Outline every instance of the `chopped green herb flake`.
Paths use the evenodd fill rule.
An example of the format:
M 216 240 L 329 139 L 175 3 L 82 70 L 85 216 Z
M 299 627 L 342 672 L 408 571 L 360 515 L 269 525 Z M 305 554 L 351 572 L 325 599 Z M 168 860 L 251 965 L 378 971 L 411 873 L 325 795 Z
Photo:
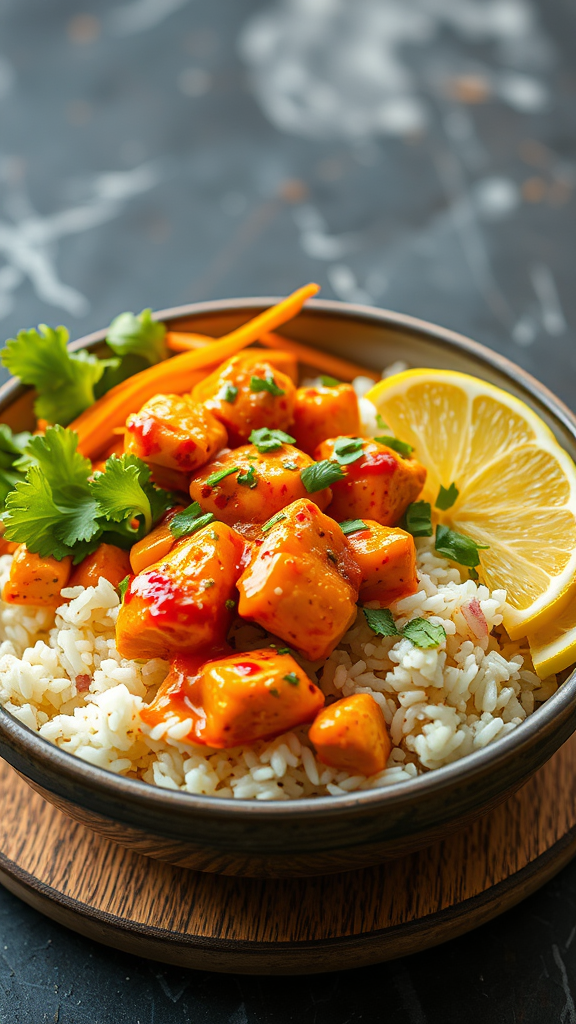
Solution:
M 286 674 L 283 678 L 286 681 L 292 686 L 298 686 L 300 681 L 298 677 L 294 672 L 291 672 Z
M 241 467 L 237 466 L 233 466 L 212 473 L 206 480 L 206 484 L 211 487 L 216 485 L 228 476 L 239 471 Z
M 412 446 L 407 443 L 402 441 L 391 435 L 384 435 L 373 438 L 375 441 L 388 447 L 395 451 L 404 458 L 408 458 L 414 450 Z
M 295 462 L 291 461 L 284 461 L 282 464 L 284 468 L 288 470 L 295 471 L 298 469 L 298 465 Z
M 344 479 L 345 475 L 340 465 L 329 460 L 325 460 L 317 462 L 301 471 L 301 480 L 308 493 L 314 493 L 330 486 L 331 484 Z
M 320 375 L 320 380 L 323 386 L 329 388 L 338 387 L 342 382 L 335 378 L 331 376 L 327 375 Z
M 383 419 L 383 418 L 380 413 L 377 413 L 376 418 L 376 422 L 379 429 L 384 430 L 388 430 L 389 428 L 388 426 Z
M 215 517 L 213 513 L 203 513 L 201 508 L 198 502 L 194 502 L 187 508 L 176 514 L 171 520 L 169 524 L 169 528 L 173 537 L 177 539 L 194 533 L 213 522 Z M 218 540 L 218 534 L 213 532 L 213 539 Z
M 355 520 L 348 520 L 344 521 L 339 524 L 342 531 L 346 536 L 355 532 L 370 529 L 362 520 L 357 519 Z
M 438 552 L 448 558 L 460 564 L 473 569 L 480 564 L 479 550 L 488 549 L 487 545 L 478 544 L 468 537 L 458 533 L 439 523 L 436 528 L 435 547 Z
M 277 450 L 284 444 L 291 444 L 295 443 L 295 438 L 281 430 L 275 429 L 261 428 L 251 432 L 249 439 L 257 448 L 260 453 L 265 453 Z
M 219 396 L 222 400 L 230 404 L 234 403 L 237 397 L 238 393 L 238 388 L 235 386 L 230 384 L 226 384 Z
M 278 648 L 277 654 L 290 654 L 292 653 L 290 648 L 286 647 L 282 648 Z M 270 646 L 274 646 L 276 645 L 272 645 Z
M 433 623 L 428 619 L 419 617 L 408 622 L 404 627 L 402 631 L 403 636 L 409 640 L 417 647 L 425 649 L 436 647 L 446 639 L 446 633 L 443 626 L 438 624 Z
M 225 602 L 225 606 L 228 611 L 232 611 L 235 610 L 236 606 L 236 602 L 235 601 L 231 599 L 227 599 Z
M 262 525 L 261 530 L 264 534 L 267 532 L 278 523 L 286 518 L 285 513 L 280 511 L 273 516 L 266 522 Z
M 415 537 L 433 535 L 433 528 L 431 518 L 431 507 L 430 503 L 423 501 L 411 503 L 406 510 L 405 517 L 405 522 L 406 530 Z
M 118 588 L 120 595 L 122 604 L 124 602 L 124 598 L 127 590 L 130 583 L 130 575 L 128 575 L 118 584 Z
M 447 510 L 453 506 L 459 495 L 459 491 L 453 481 L 448 488 L 444 488 L 441 484 L 439 493 L 435 503 L 435 507 L 443 511 Z
M 276 688 L 270 687 L 269 691 L 273 696 L 278 698 L 280 697 L 280 693 L 279 692 Z
M 149 365 L 153 365 L 165 359 L 167 355 L 165 341 L 166 329 L 165 324 L 152 320 L 152 312 L 149 307 L 136 316 L 130 312 L 122 313 L 113 320 L 108 330 L 106 341 L 109 347 L 119 356 L 136 355 L 146 360 Z
M 247 486 L 252 489 L 257 486 L 258 478 L 254 466 L 250 466 L 248 470 L 244 473 L 240 472 L 237 478 L 238 485 Z
M 334 458 L 340 465 L 346 465 L 357 461 L 363 455 L 363 446 L 364 442 L 362 438 L 338 437 L 334 444 Z
M 278 386 L 275 381 L 273 376 L 269 375 L 263 378 L 252 375 L 250 382 L 250 390 L 254 392 L 261 392 L 266 391 L 275 397 L 279 397 L 285 394 L 285 391 Z
M 215 541 L 219 540 L 219 535 L 215 530 L 211 530 L 213 531 L 210 531 L 210 535 L 211 539 L 215 540 Z
M 378 635 L 384 637 L 399 636 L 400 634 L 395 624 L 391 611 L 388 609 L 370 609 L 363 607 L 363 612 L 367 622 L 371 630 Z
M 203 581 L 203 585 L 204 589 L 207 589 L 215 585 L 215 580 L 213 579 L 207 579 Z
M 476 569 L 472 567 L 469 567 L 468 571 L 469 575 L 469 578 L 476 581 L 479 579 L 479 575 Z

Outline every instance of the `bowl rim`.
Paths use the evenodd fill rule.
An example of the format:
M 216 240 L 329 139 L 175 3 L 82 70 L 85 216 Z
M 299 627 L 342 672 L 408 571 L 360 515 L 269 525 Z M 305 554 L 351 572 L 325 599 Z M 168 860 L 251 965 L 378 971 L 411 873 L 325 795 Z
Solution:
M 493 743 L 460 759 L 409 780 L 338 796 L 305 797 L 294 800 L 272 801 L 245 800 L 164 789 L 138 779 L 128 778 L 91 764 L 56 746 L 0 707 L 0 732 L 40 763 L 44 761 L 72 784 L 86 786 L 120 800 L 129 799 L 134 806 L 151 807 L 164 815 L 173 813 L 187 818 L 200 816 L 217 818 L 233 816 L 237 820 L 258 818 L 273 821 L 298 818 L 339 816 L 343 811 L 376 811 L 399 805 L 414 798 L 425 799 L 431 792 L 448 794 L 455 784 L 469 782 L 472 777 L 491 771 L 511 758 L 520 758 L 539 732 L 576 704 L 576 672 L 575 668 L 553 695 L 516 728 Z M 576 416 L 553 392 L 512 361 L 464 335 L 412 316 L 381 308 L 324 299 L 311 299 L 305 305 L 306 314 L 358 320 L 416 335 L 473 359 L 503 374 L 532 402 L 536 401 L 576 439 Z M 154 319 L 165 321 L 226 312 L 262 310 L 279 301 L 279 297 L 246 297 L 201 302 L 163 309 L 153 313 Z M 30 389 L 11 379 L 0 387 L 0 415 L 11 402 Z M 103 342 L 108 329 L 102 329 L 73 341 L 69 347 L 73 352 Z

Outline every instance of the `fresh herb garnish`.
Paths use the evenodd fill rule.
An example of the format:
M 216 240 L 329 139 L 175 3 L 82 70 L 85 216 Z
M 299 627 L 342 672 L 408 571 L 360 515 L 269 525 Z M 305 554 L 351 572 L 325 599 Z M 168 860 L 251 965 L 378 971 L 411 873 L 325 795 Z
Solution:
M 437 647 L 442 642 L 446 639 L 446 633 L 444 627 L 439 624 L 432 623 L 429 619 L 419 617 L 407 622 L 402 631 L 403 636 L 408 639 L 417 647 L 424 649 Z
M 320 380 L 323 386 L 329 388 L 338 387 L 343 382 L 329 375 L 320 375 Z
M 288 470 L 295 471 L 298 469 L 298 465 L 295 462 L 291 461 L 284 461 L 282 464 L 284 468 Z
M 29 550 L 43 557 L 51 556 L 60 559 L 72 554 L 75 565 L 96 548 L 103 539 L 126 548 L 143 536 L 167 510 L 175 504 L 175 495 L 151 484 L 149 467 L 133 456 L 112 457 L 107 460 L 104 472 L 95 474 L 91 480 L 92 464 L 77 451 L 78 435 L 58 425 L 47 429 L 45 435 L 32 437 L 24 448 L 28 465 L 26 477 L 17 483 L 6 499 L 6 510 L 3 516 L 5 539 L 25 544 Z
M 369 627 L 376 634 L 384 637 L 399 636 L 400 634 L 395 624 L 391 611 L 388 609 L 374 609 L 362 608 L 363 612 Z
M 346 536 L 355 532 L 370 529 L 362 520 L 357 519 L 355 520 L 348 520 L 344 521 L 339 524 L 342 531 Z
M 341 465 L 346 465 L 357 461 L 363 455 L 363 446 L 364 442 L 362 438 L 338 437 L 334 443 L 334 451 L 333 458 Z
M 216 471 L 207 477 L 206 484 L 211 487 L 215 486 L 228 476 L 239 471 L 241 467 L 237 466 L 233 466 L 220 470 Z
M 16 339 L 8 339 L 0 357 L 3 365 L 24 384 L 33 386 L 37 392 L 34 408 L 37 417 L 52 423 L 68 424 L 95 401 L 94 386 L 99 382 L 107 367 L 118 365 L 118 360 L 101 360 L 85 351 L 71 352 L 67 349 L 68 331 L 62 326 L 54 328 L 41 324 L 38 329 L 20 330 Z
M 453 506 L 459 495 L 459 491 L 453 481 L 448 488 L 444 488 L 441 484 L 439 493 L 435 503 L 435 507 L 443 511 L 447 510 Z
M 207 589 L 213 587 L 211 586 L 215 586 L 215 580 L 211 578 L 210 578 L 203 580 L 203 589 Z
M 225 608 L 229 611 L 233 611 L 236 607 L 236 603 L 234 600 L 230 599 L 226 599 L 225 604 Z
M 125 595 L 130 583 L 130 579 L 131 579 L 130 575 L 126 575 L 122 581 L 118 585 L 118 589 L 120 594 L 121 602 L 124 602 Z
M 474 567 L 469 567 L 468 570 L 469 578 L 475 581 L 479 580 L 479 575 L 477 571 Z
M 379 429 L 384 430 L 389 430 L 388 424 L 385 423 L 381 414 L 377 412 L 376 418 L 376 422 Z
M 411 445 L 398 439 L 392 435 L 384 435 L 373 438 L 375 441 L 390 448 L 400 454 L 404 458 L 409 458 L 414 449 Z
M 164 323 L 152 320 L 152 309 L 146 308 L 138 316 L 130 312 L 123 312 L 115 318 L 110 325 L 106 339 L 107 344 L 118 356 L 135 355 L 145 360 L 149 365 L 153 365 L 165 359 L 167 355 L 165 340 L 166 330 Z
M 308 493 L 314 493 L 327 487 L 336 482 L 345 478 L 345 474 L 340 465 L 328 460 L 323 460 L 312 465 L 302 470 L 300 475 L 303 484 Z
M 282 678 L 286 681 L 292 686 L 299 686 L 299 679 L 297 675 L 293 672 L 289 672 Z
M 277 654 L 292 654 L 292 652 L 290 648 L 286 647 L 282 648 L 278 648 Z M 274 646 L 276 645 L 272 645 L 270 646 Z
M 284 512 L 280 511 L 274 515 L 267 521 L 263 524 L 261 528 L 261 532 L 266 533 L 272 528 L 279 522 L 287 518 Z
M 251 465 L 246 472 L 239 472 L 237 478 L 238 485 L 247 486 L 251 489 L 255 488 L 257 486 L 258 476 L 253 465 Z
M 205 513 L 204 514 L 198 502 L 193 502 L 190 506 L 174 515 L 169 524 L 169 528 L 172 535 L 175 539 L 179 539 L 184 536 L 190 535 L 213 522 L 215 517 L 211 512 Z M 218 534 L 214 532 L 213 539 L 218 540 Z
M 230 404 L 234 403 L 237 397 L 238 393 L 238 388 L 231 384 L 226 384 L 222 391 L 220 392 L 219 397 L 224 401 Z
M 475 569 L 480 563 L 479 550 L 488 549 L 488 545 L 478 544 L 468 537 L 454 531 L 442 524 L 438 524 L 436 529 L 435 548 L 442 555 L 464 566 Z
M 25 454 L 25 449 L 32 435 L 27 432 L 14 434 L 7 424 L 0 424 L 0 510 L 4 509 L 7 495 L 13 490 L 17 483 L 25 480 L 25 471 L 30 462 Z
M 415 537 L 433 535 L 433 528 L 431 518 L 431 507 L 430 503 L 423 501 L 411 503 L 406 510 L 405 517 L 405 526 L 407 531 Z
M 270 686 L 269 690 L 270 694 L 271 694 L 275 697 L 279 698 L 281 696 L 280 695 L 279 691 L 275 688 Z
M 284 444 L 291 444 L 295 443 L 295 438 L 281 430 L 275 429 L 263 428 L 251 431 L 249 441 L 254 444 L 260 453 L 265 453 L 277 450 Z
M 265 391 L 276 397 L 283 396 L 286 392 L 277 385 L 272 375 L 268 375 L 264 378 L 259 377 L 252 375 L 250 382 L 250 390 L 254 392 L 261 392 Z

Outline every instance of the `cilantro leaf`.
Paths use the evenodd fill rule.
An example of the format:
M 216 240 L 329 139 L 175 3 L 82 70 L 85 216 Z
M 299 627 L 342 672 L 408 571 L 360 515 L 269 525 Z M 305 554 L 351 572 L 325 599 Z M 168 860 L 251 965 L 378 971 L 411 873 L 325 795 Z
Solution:
M 110 325 L 106 340 L 109 347 L 119 356 L 136 355 L 142 357 L 149 365 L 153 365 L 165 359 L 167 355 L 165 341 L 166 329 L 164 323 L 152 320 L 151 309 L 147 308 L 137 315 L 130 312 L 125 312 L 117 316 Z
M 435 546 L 436 551 L 455 562 L 470 568 L 474 568 L 480 564 L 479 550 L 486 549 L 490 546 L 478 544 L 468 537 L 450 529 L 444 525 L 438 524 L 436 529 Z
M 287 518 L 284 512 L 280 511 L 274 515 L 267 521 L 262 525 L 261 530 L 262 533 L 266 533 L 278 523 Z
M 340 480 L 345 479 L 345 474 L 341 467 L 336 463 L 327 460 L 323 460 L 312 465 L 302 470 L 300 474 L 302 482 L 308 493 L 314 493 L 323 489 Z
M 228 476 L 239 471 L 241 467 L 237 466 L 233 466 L 215 472 L 209 475 L 205 483 L 210 487 L 215 486 Z
M 170 531 L 176 539 L 193 534 L 203 527 L 210 524 L 215 518 L 214 513 L 203 513 L 203 512 L 198 502 L 193 502 L 190 506 L 175 515 L 171 520 L 169 526 Z
M 286 681 L 292 686 L 297 687 L 300 681 L 298 676 L 293 672 L 289 672 L 282 678 Z
M 27 459 L 24 454 L 26 446 L 31 436 L 28 432 L 14 434 L 7 424 L 0 424 L 0 511 L 4 510 L 6 497 L 19 481 L 24 481 L 25 467 L 22 462 Z
M 321 383 L 324 387 L 331 388 L 338 387 L 343 382 L 329 375 L 320 375 L 320 379 Z
M 38 394 L 34 407 L 37 416 L 51 423 L 67 424 L 95 401 L 94 388 L 108 366 L 117 364 L 117 360 L 99 360 L 96 356 L 83 351 L 71 352 L 67 349 L 68 331 L 63 327 L 52 328 L 42 324 L 37 329 L 19 331 L 16 339 L 9 339 L 0 357 L 3 365 L 25 384 L 35 387 Z
M 230 404 L 234 403 L 237 397 L 238 393 L 238 388 L 231 384 L 227 384 L 220 393 L 218 397 Z
M 251 465 L 246 472 L 238 472 L 237 481 L 239 485 L 247 486 L 251 489 L 253 489 L 257 486 L 258 478 L 255 468 Z
M 344 521 L 339 524 L 342 531 L 346 536 L 355 532 L 363 530 L 367 530 L 370 528 L 361 520 L 357 519 L 355 520 L 348 520 Z
M 334 443 L 334 460 L 341 465 L 346 465 L 357 461 L 363 454 L 363 438 L 338 437 Z
M 250 382 L 250 390 L 254 392 L 261 392 L 265 391 L 269 392 L 272 396 L 277 397 L 284 395 L 286 392 L 277 385 L 273 376 L 270 374 L 263 378 L 252 375 Z
M 72 553 L 74 545 L 79 541 L 89 541 L 101 530 L 97 522 L 97 507 L 87 488 L 83 494 L 78 487 L 76 494 L 54 493 L 49 481 L 39 465 L 32 465 L 28 471 L 26 479 L 18 483 L 13 491 L 7 496 L 4 517 L 5 530 L 4 535 L 7 540 L 25 543 L 29 550 L 43 557 L 51 555 L 59 560 Z
M 375 441 L 386 446 L 400 454 L 404 458 L 409 458 L 414 449 L 411 445 L 398 439 L 392 435 L 385 435 L 373 438 Z
M 92 462 L 77 450 L 78 434 L 59 425 L 55 425 L 47 429 L 45 434 L 31 437 L 27 445 L 26 450 L 31 462 L 39 466 L 53 489 L 71 486 L 85 487 L 92 470 Z
M 282 462 L 283 468 L 284 468 L 288 470 L 295 471 L 298 469 L 298 464 L 290 460 L 289 460 Z
M 441 484 L 439 493 L 435 503 L 435 507 L 445 511 L 453 506 L 459 495 L 459 491 L 453 481 L 448 488 L 444 488 Z
M 275 429 L 261 428 L 252 431 L 249 437 L 249 441 L 254 444 L 260 453 L 265 453 L 277 450 L 284 444 L 294 444 L 296 439 L 280 429 Z
M 433 536 L 433 529 L 431 519 L 431 507 L 430 503 L 423 501 L 411 503 L 406 510 L 405 517 L 405 527 L 407 531 L 415 537 L 424 536 Z
M 99 514 L 114 522 L 118 522 L 142 515 L 147 533 L 153 526 L 153 515 L 149 496 L 144 489 L 150 478 L 150 470 L 142 461 L 131 455 L 113 456 L 106 461 L 104 473 L 97 474 L 90 485 L 92 494 L 98 504 Z
M 420 617 L 408 621 L 402 631 L 403 636 L 408 639 L 417 647 L 424 649 L 437 647 L 442 642 L 446 639 L 446 633 L 442 625 L 433 623 L 428 619 Z
M 131 578 L 130 575 L 126 575 L 123 580 L 122 579 L 118 585 L 118 589 L 120 594 L 121 601 L 123 604 L 125 595 L 130 583 Z
M 362 610 L 366 619 L 368 625 L 375 634 L 383 637 L 398 636 L 400 635 L 393 618 L 391 611 L 388 609 L 369 609 L 364 607 Z
M 385 422 L 381 414 L 377 413 L 376 417 L 376 421 L 378 428 L 382 430 L 386 430 L 390 429 L 388 425 Z

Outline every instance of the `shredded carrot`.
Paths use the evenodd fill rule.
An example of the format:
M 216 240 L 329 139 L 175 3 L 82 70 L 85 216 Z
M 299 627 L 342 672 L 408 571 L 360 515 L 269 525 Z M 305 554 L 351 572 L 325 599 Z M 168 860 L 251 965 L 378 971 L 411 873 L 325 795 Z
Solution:
M 377 372 L 366 368 L 344 359 L 273 333 L 269 332 L 261 335 L 260 340 L 264 346 L 284 351 L 293 354 L 299 361 L 325 374 L 344 381 L 350 381 L 359 376 L 368 377 L 376 381 L 380 380 L 381 375 Z
M 79 436 L 78 450 L 88 457 L 93 458 L 111 443 L 113 429 L 123 425 L 128 415 L 136 411 L 155 394 L 165 392 L 183 393 L 188 391 L 216 366 L 253 342 L 264 332 L 272 330 L 293 318 L 300 310 L 304 302 L 319 290 L 319 285 L 311 284 L 299 289 L 280 302 L 225 336 L 202 348 L 186 352 L 144 370 L 113 388 L 69 425 Z
M 178 352 L 185 352 L 201 348 L 219 339 L 209 336 L 191 333 L 168 331 L 165 337 L 166 345 L 171 351 Z

